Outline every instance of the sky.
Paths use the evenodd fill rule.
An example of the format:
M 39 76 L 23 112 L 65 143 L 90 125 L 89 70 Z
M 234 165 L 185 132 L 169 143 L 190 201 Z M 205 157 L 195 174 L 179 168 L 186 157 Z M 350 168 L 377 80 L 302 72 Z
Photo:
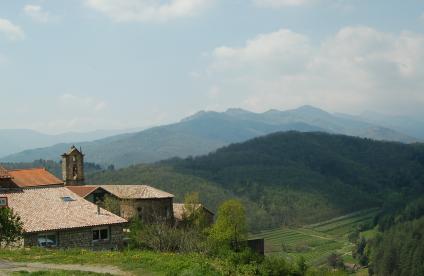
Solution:
M 228 108 L 235 107 L 261 112 L 271 109 L 285 110 L 304 105 L 312 105 L 329 111 L 356 114 L 369 111 L 385 114 L 424 117 L 424 0 L 173 0 L 13 0 L 1 0 L 0 6 L 0 129 L 28 128 L 48 133 L 102 129 L 135 128 L 175 122 L 200 110 L 224 111 Z

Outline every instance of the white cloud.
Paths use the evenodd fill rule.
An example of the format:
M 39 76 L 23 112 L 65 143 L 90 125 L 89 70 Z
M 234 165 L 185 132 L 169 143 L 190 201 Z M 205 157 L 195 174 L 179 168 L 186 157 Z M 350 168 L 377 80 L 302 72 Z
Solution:
M 403 32 L 398 34 L 382 32 L 368 27 L 346 27 L 318 44 L 314 44 L 304 35 L 284 29 L 272 33 L 260 35 L 247 41 L 243 47 L 220 46 L 212 51 L 212 59 L 208 71 L 209 81 L 221 88 L 222 93 L 241 93 L 233 91 L 243 91 L 238 97 L 238 101 L 243 103 L 244 107 L 259 111 L 269 108 L 290 108 L 305 104 L 310 104 L 336 111 L 358 112 L 367 109 L 379 111 L 403 110 L 409 112 L 420 112 L 424 103 L 424 48 L 424 35 L 410 32 Z
M 101 100 L 96 99 L 91 97 L 79 96 L 67 93 L 68 94 L 63 94 L 60 98 L 60 102 L 64 107 L 68 107 L 72 109 L 78 108 L 78 109 L 86 111 L 94 111 L 96 112 L 104 110 L 107 106 L 106 102 Z
M 48 12 L 44 11 L 42 7 L 37 5 L 33 5 L 27 4 L 29 5 L 25 5 L 23 9 L 25 14 L 30 17 L 34 20 L 38 22 L 46 23 L 47 22 L 50 20 L 50 17 Z
M 209 4 L 216 0 L 137 0 L 128 0 L 124 1 L 120 0 L 86 0 L 86 4 L 93 9 L 106 15 L 118 22 L 139 21 L 148 21 L 161 22 L 194 15 L 206 8 Z
M 268 34 L 263 34 L 247 41 L 245 46 L 241 48 L 233 48 L 224 46 L 216 48 L 213 52 L 215 59 L 212 68 L 221 68 L 234 69 L 249 68 L 254 69 L 256 74 L 260 68 L 261 73 L 272 74 L 282 70 L 292 71 L 301 70 L 311 53 L 311 49 L 309 41 L 305 35 L 298 34 L 286 29 L 282 29 L 278 31 Z M 280 66 L 284 63 L 284 67 Z
M 275 8 L 290 6 L 299 6 L 312 3 L 315 0 L 253 0 L 254 3 L 259 6 L 266 7 L 277 7 Z
M 10 20 L 0 18 L 0 33 L 2 33 L 10 40 L 21 40 L 25 38 L 25 35 L 23 30 L 18 26 L 9 21 Z

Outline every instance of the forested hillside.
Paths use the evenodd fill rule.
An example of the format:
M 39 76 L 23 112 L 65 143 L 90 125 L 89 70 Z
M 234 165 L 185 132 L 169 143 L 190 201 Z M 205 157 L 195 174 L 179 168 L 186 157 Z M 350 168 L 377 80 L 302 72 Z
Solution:
M 405 201 L 424 192 L 424 148 L 422 144 L 407 145 L 399 143 L 376 141 L 333 134 L 288 132 L 274 134 L 222 148 L 211 154 L 194 158 L 168 160 L 152 166 L 134 166 L 116 171 L 110 171 L 92 174 L 90 180 L 94 183 L 113 183 L 132 184 L 147 183 L 177 194 L 179 199 L 185 191 L 199 191 L 203 200 L 213 208 L 228 195 L 235 195 L 243 199 L 248 204 L 251 229 L 255 230 L 278 226 L 282 224 L 298 224 L 309 223 L 360 209 L 383 205 L 386 201 L 390 201 L 394 194 Z

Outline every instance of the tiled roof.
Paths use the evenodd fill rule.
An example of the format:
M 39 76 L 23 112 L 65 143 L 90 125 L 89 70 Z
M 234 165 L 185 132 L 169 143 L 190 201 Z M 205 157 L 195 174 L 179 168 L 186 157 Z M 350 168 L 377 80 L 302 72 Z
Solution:
M 10 179 L 11 177 L 8 171 L 9 170 L 7 170 L 4 168 L 0 166 L 0 179 Z
M 152 187 L 145 185 L 100 185 L 100 187 L 119 198 L 124 199 L 145 199 L 166 198 L 173 198 L 174 195 Z
M 93 192 L 100 187 L 96 186 L 66 186 L 66 188 L 67 188 L 78 195 L 84 198 Z
M 183 218 L 185 210 L 185 204 L 183 203 L 173 203 L 173 207 L 174 217 L 176 220 L 183 220 Z M 211 211 L 206 208 L 201 204 L 196 204 L 196 206 L 195 210 L 202 208 L 206 211 L 212 214 L 213 214 Z
M 63 181 L 59 179 L 53 175 L 43 168 L 36 168 L 32 169 L 14 170 L 7 171 L 13 179 L 12 181 L 18 186 L 22 188 L 43 186 L 58 185 L 62 184 L 63 186 Z
M 117 224 L 126 223 L 126 220 L 103 209 L 98 214 L 96 205 L 80 197 L 65 187 L 58 187 L 54 188 L 25 189 L 20 192 L 0 194 L 0 196 L 6 196 L 8 199 L 8 204 L 21 218 L 25 232 L 38 232 L 65 229 Z M 70 197 L 69 201 L 64 200 L 63 197 Z

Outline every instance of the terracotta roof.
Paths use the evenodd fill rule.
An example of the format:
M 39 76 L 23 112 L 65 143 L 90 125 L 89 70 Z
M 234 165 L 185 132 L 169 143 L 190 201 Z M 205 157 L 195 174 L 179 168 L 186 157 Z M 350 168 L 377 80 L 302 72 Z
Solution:
M 144 199 L 165 198 L 173 198 L 174 195 L 152 187 L 145 185 L 100 185 L 100 187 L 119 198 L 124 199 Z
M 9 170 L 7 170 L 4 168 L 0 166 L 0 179 L 10 179 L 11 177 L 8 171 Z
M 54 185 L 58 185 L 62 184 L 63 186 L 63 181 L 59 179 L 43 168 L 33 168 L 35 169 L 12 170 L 9 171 L 10 176 L 13 178 L 13 182 L 18 186 L 22 188 L 31 187 L 45 186 Z
M 185 210 L 185 204 L 183 203 L 173 203 L 173 206 L 174 218 L 181 221 L 183 218 Z M 196 204 L 196 206 L 195 210 L 202 208 L 208 212 L 212 214 L 213 214 L 210 210 L 206 208 L 201 204 Z
M 66 186 L 66 188 L 67 188 L 78 195 L 84 198 L 93 192 L 100 187 L 96 186 Z
M 87 227 L 105 225 L 126 223 L 126 220 L 103 209 L 98 214 L 96 205 L 86 200 L 64 187 L 57 187 L 55 188 L 25 189 L 20 192 L 0 194 L 0 196 L 6 196 L 8 199 L 8 204 L 21 218 L 25 232 L 38 232 L 65 229 Z M 68 200 L 64 200 L 65 197 L 69 197 Z

